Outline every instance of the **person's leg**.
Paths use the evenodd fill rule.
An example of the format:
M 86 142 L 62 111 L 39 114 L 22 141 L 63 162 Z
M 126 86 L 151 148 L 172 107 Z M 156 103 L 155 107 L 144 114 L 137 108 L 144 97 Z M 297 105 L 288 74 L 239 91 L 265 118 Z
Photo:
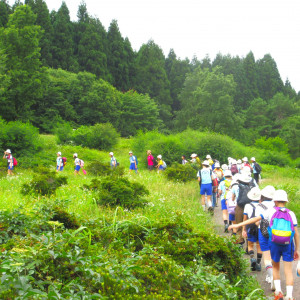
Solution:
M 248 239 L 248 251 L 250 258 L 251 270 L 254 271 L 256 270 L 256 264 L 257 262 L 254 256 L 254 243 Z
M 201 204 L 204 211 L 205 211 L 205 206 L 206 208 L 205 201 L 205 194 L 201 194 Z
M 284 261 L 283 264 L 284 264 L 284 268 L 286 283 L 286 292 L 287 290 L 286 296 L 287 298 L 291 298 L 292 300 L 293 287 L 294 279 L 293 281 L 292 265 L 293 261 L 289 262 Z
M 257 256 L 256 270 L 259 271 L 261 271 L 261 265 L 262 253 L 259 242 L 258 243 L 258 239 L 256 242 Z
M 237 204 L 235 211 L 235 219 L 237 225 L 243 221 L 243 208 L 242 208 L 238 205 Z M 244 242 L 244 238 L 242 236 L 242 227 L 238 227 L 236 235 L 237 235 L 237 241 L 239 244 L 243 244 Z
M 258 173 L 254 173 L 254 178 L 257 184 L 259 184 L 259 174 Z
M 216 207 L 216 193 L 213 192 L 212 197 L 212 207 Z

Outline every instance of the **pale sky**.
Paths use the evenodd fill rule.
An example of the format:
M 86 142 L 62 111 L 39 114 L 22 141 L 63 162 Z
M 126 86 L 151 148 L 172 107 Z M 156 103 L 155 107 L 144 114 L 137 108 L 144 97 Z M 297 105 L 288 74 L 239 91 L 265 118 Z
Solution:
M 300 31 L 300 0 L 150 0 L 85 0 L 89 14 L 98 17 L 107 30 L 112 20 L 116 19 L 123 37 L 128 37 L 134 50 L 139 50 L 142 44 L 146 43 L 151 39 L 162 48 L 166 57 L 172 47 L 179 58 L 192 58 L 195 54 L 200 61 L 208 54 L 212 61 L 218 53 L 236 55 L 244 58 L 249 51 L 253 52 L 256 60 L 269 53 L 275 60 L 284 83 L 287 77 L 298 93 L 300 89 L 300 43 L 299 39 Z M 71 20 L 77 20 L 76 16 L 78 7 L 82 0 L 65 0 L 70 12 Z M 49 10 L 58 10 L 63 0 L 46 0 Z

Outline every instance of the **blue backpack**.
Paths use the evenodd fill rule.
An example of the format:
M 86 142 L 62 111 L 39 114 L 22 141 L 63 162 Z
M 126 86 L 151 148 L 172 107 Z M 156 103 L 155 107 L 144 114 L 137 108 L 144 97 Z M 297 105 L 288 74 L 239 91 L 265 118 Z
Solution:
M 134 156 L 136 163 L 136 165 L 138 165 L 138 161 L 136 156 Z
M 270 223 L 270 225 L 268 229 L 269 233 L 270 241 L 274 242 L 274 243 L 282 245 L 286 245 L 290 244 L 293 239 L 294 233 L 295 233 L 294 229 L 294 225 L 290 214 L 290 210 L 286 209 L 282 210 L 282 209 L 278 207 L 273 207 L 277 210 L 276 211 L 271 218 Z

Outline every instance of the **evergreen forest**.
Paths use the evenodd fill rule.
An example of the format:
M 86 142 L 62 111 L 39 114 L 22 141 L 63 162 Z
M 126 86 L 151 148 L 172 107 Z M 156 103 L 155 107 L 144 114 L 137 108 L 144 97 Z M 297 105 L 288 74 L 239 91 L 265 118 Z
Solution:
M 122 36 L 117 21 L 113 19 L 107 31 L 98 18 L 90 15 L 84 2 L 78 8 L 76 21 L 71 21 L 69 10 L 64 1 L 58 10 L 50 12 L 44 0 L 34 0 L 16 1 L 12 6 L 5 0 L 0 0 L 0 117 L 6 122 L 16 121 L 29 122 L 39 129 L 40 133 L 51 133 L 58 127 L 66 124 L 71 127 L 90 126 L 100 123 L 111 123 L 123 138 L 136 135 L 138 131 L 157 130 L 165 134 L 180 132 L 189 128 L 202 131 L 209 131 L 225 134 L 245 144 L 266 147 L 277 145 L 277 149 L 290 154 L 293 159 L 299 157 L 300 141 L 300 93 L 294 89 L 288 79 L 282 81 L 275 61 L 268 52 L 262 59 L 256 59 L 252 50 L 244 57 L 219 53 L 213 60 L 208 56 L 202 58 L 180 59 L 172 48 L 166 57 L 161 48 L 152 39 L 142 45 L 138 51 L 133 50 L 129 39 Z

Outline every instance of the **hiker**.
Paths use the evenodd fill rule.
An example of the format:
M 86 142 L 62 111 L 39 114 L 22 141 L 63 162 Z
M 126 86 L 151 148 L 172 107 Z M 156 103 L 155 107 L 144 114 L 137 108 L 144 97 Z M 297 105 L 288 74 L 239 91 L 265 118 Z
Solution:
M 224 164 L 223 163 L 221 167 L 223 171 L 229 170 L 228 169 L 228 165 Z
M 186 156 L 184 155 L 183 154 L 181 158 L 182 160 L 182 164 L 184 165 L 188 163 L 187 159 L 186 161 Z
M 276 206 L 269 210 L 267 210 L 261 215 L 236 225 L 232 225 L 228 228 L 237 228 L 246 225 L 252 224 L 262 220 L 267 220 L 270 224 L 269 229 L 270 239 L 269 237 L 271 255 L 273 268 L 273 276 L 275 289 L 274 300 L 293 300 L 293 278 L 292 265 L 293 261 L 299 259 L 299 235 L 297 227 L 297 220 L 295 214 L 291 211 L 284 207 L 288 201 L 287 193 L 283 190 L 275 191 L 273 200 Z M 284 298 L 281 290 L 280 271 L 280 261 L 282 255 L 286 280 L 286 297 Z
M 151 150 L 148 150 L 147 153 L 147 158 L 148 170 L 151 171 L 153 170 L 154 166 L 154 158 L 151 152 Z
M 196 164 L 200 166 L 199 167 L 201 166 L 201 161 L 198 156 L 198 155 L 194 153 L 192 154 L 191 155 L 191 159 L 192 157 L 191 162 L 192 164 Z
M 242 167 L 242 162 L 239 158 L 237 161 L 238 174 L 239 173 L 241 173 Z
M 165 170 L 167 166 L 166 164 L 162 159 L 162 155 L 158 155 L 157 158 L 157 166 L 156 166 L 158 170 L 159 173 L 159 171 L 163 171 Z
M 64 164 L 61 152 L 57 152 L 56 168 L 56 170 L 57 172 L 62 171 L 63 171 L 64 165 Z
M 224 232 L 228 232 L 228 228 L 229 224 L 228 223 L 229 219 L 228 214 L 226 200 L 226 195 L 228 191 L 230 188 L 232 180 L 232 176 L 231 171 L 227 170 L 226 169 L 224 173 L 225 179 L 219 184 L 218 191 L 219 196 L 221 199 L 221 205 L 222 213 L 224 224 Z
M 259 184 L 259 177 L 262 169 L 261 167 L 256 161 L 255 157 L 252 157 L 251 160 L 251 165 L 253 172 L 254 179 L 256 180 L 257 184 Z
M 208 155 L 210 154 L 206 155 L 206 159 L 209 163 L 209 164 L 211 167 L 214 163 L 210 155 Z
M 244 207 L 246 204 L 251 202 L 251 200 L 247 197 L 247 193 L 256 185 L 253 179 L 246 173 L 241 172 L 243 173 L 238 176 L 238 184 L 233 187 L 232 190 L 233 197 L 233 201 L 235 200 L 237 203 L 235 211 L 235 220 L 237 224 L 241 223 L 243 220 Z M 243 229 L 239 228 L 236 233 L 237 237 L 237 242 L 241 245 L 243 245 L 245 241 L 242 235 L 242 230 Z
M 75 153 L 73 155 L 74 160 L 75 158 L 74 162 L 75 166 L 74 175 L 80 175 L 79 172 L 81 168 L 81 161 L 78 157 L 78 155 L 79 154 Z
M 215 162 L 213 172 L 216 176 L 218 181 L 218 184 L 224 180 L 224 175 L 223 171 L 220 167 L 220 163 L 219 162 Z
M 11 153 L 11 150 L 9 149 L 7 149 L 4 153 L 3 159 L 6 159 L 7 160 L 8 176 L 13 176 L 14 162 L 13 157 Z
M 256 224 L 252 224 L 247 226 L 243 226 L 242 232 L 243 238 L 247 238 L 248 244 L 248 253 L 250 256 L 250 263 L 252 271 L 261 271 L 261 264 L 262 254 L 258 240 L 258 228 Z M 261 192 L 258 187 L 254 187 L 248 192 L 247 197 L 252 201 L 245 205 L 244 212 L 244 216 L 243 221 L 256 217 L 255 216 L 256 209 L 261 199 Z M 254 258 L 254 244 L 256 244 L 257 254 L 257 259 Z
M 275 290 L 273 279 L 273 272 L 271 258 L 269 243 L 269 231 L 268 233 L 269 222 L 263 219 L 258 226 L 258 238 L 263 257 L 266 273 L 266 280 L 271 286 L 271 290 Z M 256 217 L 261 215 L 265 213 L 265 211 L 271 210 L 276 205 L 273 201 L 275 190 L 274 186 L 269 185 L 261 190 L 261 198 L 260 202 L 256 208 L 255 215 Z
M 231 165 L 230 169 L 233 176 L 238 173 L 239 173 L 239 171 L 237 165 L 237 161 L 234 159 L 231 160 Z
M 200 184 L 200 188 L 201 202 L 203 210 L 205 211 L 205 206 L 206 208 L 205 201 L 205 196 L 207 199 L 208 211 L 212 213 L 213 213 L 213 209 L 211 200 L 212 192 L 212 184 L 213 180 L 212 171 L 209 167 L 209 163 L 206 159 L 202 164 L 203 168 L 202 169 L 198 171 L 197 175 L 199 184 Z
M 241 170 L 243 170 L 245 167 L 250 169 L 251 172 L 252 170 L 252 168 L 248 161 L 248 158 L 246 157 L 245 156 L 242 160 Z
M 115 157 L 114 158 L 114 153 L 112 152 L 109 153 L 111 159 L 110 160 L 110 164 L 112 170 L 114 168 L 117 167 L 117 161 Z
M 132 169 L 133 170 L 136 172 L 134 173 L 138 173 L 138 169 L 137 166 L 138 164 L 136 156 L 134 156 L 132 151 L 129 151 L 129 154 L 130 158 L 129 156 L 130 164 L 129 171 L 131 174 Z

